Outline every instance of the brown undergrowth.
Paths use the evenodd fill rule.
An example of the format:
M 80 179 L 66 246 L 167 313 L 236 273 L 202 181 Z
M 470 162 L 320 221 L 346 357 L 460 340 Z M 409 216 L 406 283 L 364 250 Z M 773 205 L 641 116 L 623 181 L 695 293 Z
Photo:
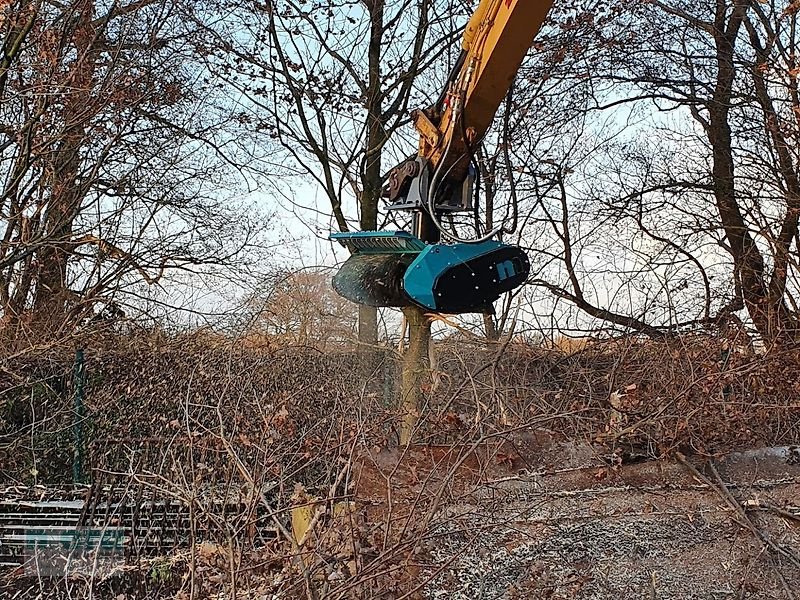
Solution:
M 0 459 L 5 489 L 27 489 L 36 484 L 70 484 L 76 470 L 76 457 L 83 455 L 79 470 L 94 491 L 152 507 L 167 499 L 187 512 L 184 530 L 169 540 L 169 564 L 159 572 L 142 550 L 122 583 L 100 582 L 92 593 L 148 595 L 156 584 L 172 597 L 204 597 L 221 589 L 235 596 L 267 594 L 288 598 L 413 597 L 421 589 L 415 575 L 430 543 L 441 529 L 442 509 L 460 489 L 454 482 L 468 470 L 471 478 L 485 478 L 487 464 L 517 470 L 515 439 L 526 432 L 585 445 L 610 465 L 681 452 L 706 455 L 765 445 L 788 445 L 800 442 L 800 354 L 794 349 L 761 356 L 712 337 L 689 335 L 658 342 L 625 339 L 587 344 L 572 353 L 514 342 L 503 345 L 451 340 L 435 343 L 435 371 L 423 390 L 422 418 L 414 435 L 417 448 L 431 448 L 431 465 L 401 465 L 403 450 L 395 447 L 401 416 L 394 406 L 399 387 L 398 358 L 390 351 L 320 353 L 309 349 L 246 344 L 205 332 L 168 336 L 161 333 L 89 337 L 68 345 L 8 354 L 0 372 Z M 371 490 L 359 497 L 359 466 L 370 460 L 382 465 Z M 311 526 L 302 539 L 292 534 L 291 512 L 305 506 Z M 82 393 L 75 374 L 75 347 L 82 347 L 86 361 Z M 392 472 L 403 476 L 403 498 L 397 498 Z

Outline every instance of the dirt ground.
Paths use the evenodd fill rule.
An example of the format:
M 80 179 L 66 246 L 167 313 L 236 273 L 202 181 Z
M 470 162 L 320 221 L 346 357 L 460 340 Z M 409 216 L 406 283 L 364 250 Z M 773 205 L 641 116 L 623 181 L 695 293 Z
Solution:
M 777 447 L 711 457 L 677 455 L 671 460 L 619 464 L 599 446 L 559 440 L 547 432 L 530 432 L 470 446 L 427 446 L 366 452 L 359 458 L 354 513 L 342 512 L 341 522 L 330 521 L 304 559 L 319 561 L 319 573 L 327 573 L 328 586 L 318 594 L 319 598 L 443 599 L 468 600 L 509 598 L 603 600 L 800 599 L 800 447 Z M 96 598 L 184 598 L 190 553 L 185 547 L 173 553 L 172 561 L 155 558 L 96 587 Z M 242 573 L 260 564 L 261 568 L 234 597 L 283 599 L 306 597 L 301 589 L 284 587 L 279 580 L 293 575 L 292 566 L 283 559 L 289 548 L 278 545 L 242 557 Z M 213 592 L 204 588 L 193 597 L 229 597 L 224 547 L 206 542 L 198 547 L 198 578 L 217 577 Z M 40 598 L 41 582 L 19 573 L 4 581 L 0 572 L 0 597 Z M 375 531 L 404 549 L 391 560 L 368 562 L 366 556 L 381 544 L 365 545 Z M 364 518 L 363 535 L 350 538 L 344 523 L 355 514 Z M 348 565 L 362 560 L 358 592 L 346 580 Z M 393 582 L 369 587 L 376 565 Z M 85 597 L 68 587 L 45 597 Z M 362 543 L 362 557 L 349 553 L 355 539 Z
M 435 507 L 436 534 L 425 542 L 418 574 L 423 598 L 474 599 L 504 598 L 591 599 L 788 599 L 800 598 L 800 450 L 788 446 L 727 455 L 713 460 L 719 480 L 704 459 L 688 459 L 701 473 L 676 460 L 612 466 L 589 445 L 546 443 L 528 436 L 507 444 L 456 456 L 418 448 L 403 455 L 382 453 L 362 475 L 361 495 L 381 507 L 387 502 L 382 474 L 391 479 L 393 511 L 401 516 L 404 505 L 421 508 L 424 488 L 430 492 L 446 485 L 449 500 Z

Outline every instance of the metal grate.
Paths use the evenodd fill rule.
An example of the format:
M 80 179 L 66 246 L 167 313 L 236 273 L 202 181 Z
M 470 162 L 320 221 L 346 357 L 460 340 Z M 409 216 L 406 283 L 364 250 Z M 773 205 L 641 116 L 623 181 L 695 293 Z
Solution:
M 246 518 L 253 544 L 277 538 L 278 532 L 269 510 L 262 506 L 253 509 L 235 498 L 217 498 L 205 503 L 205 514 L 197 514 L 187 504 L 139 485 L 96 485 L 89 486 L 45 487 L 13 487 L 0 490 L 0 566 L 21 566 L 30 558 L 32 547 L 54 545 L 66 548 L 75 540 L 92 542 L 99 534 L 120 545 L 120 551 L 127 557 L 158 555 L 188 545 L 191 540 L 190 531 L 194 530 L 197 541 L 217 538 L 220 533 L 218 519 L 209 519 L 209 512 L 224 519 Z

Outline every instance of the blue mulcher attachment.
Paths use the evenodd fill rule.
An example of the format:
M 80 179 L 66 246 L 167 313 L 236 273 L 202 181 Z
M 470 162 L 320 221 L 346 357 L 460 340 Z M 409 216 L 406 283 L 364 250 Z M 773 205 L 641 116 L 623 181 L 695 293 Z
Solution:
M 488 241 L 477 243 L 427 244 L 407 232 L 339 232 L 329 236 L 351 250 L 352 255 L 333 278 L 333 288 L 342 296 L 354 302 L 374 306 L 400 307 L 414 304 L 433 311 L 453 314 L 485 311 L 503 294 L 522 284 L 527 278 L 530 268 L 527 256 L 520 248 L 495 241 Z

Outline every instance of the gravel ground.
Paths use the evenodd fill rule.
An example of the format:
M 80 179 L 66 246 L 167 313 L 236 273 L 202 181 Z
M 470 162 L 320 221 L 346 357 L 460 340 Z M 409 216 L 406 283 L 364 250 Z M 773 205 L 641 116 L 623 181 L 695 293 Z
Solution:
M 757 528 L 784 553 L 767 550 L 754 533 L 740 524 L 717 490 L 694 479 L 682 464 L 661 462 L 624 466 L 610 473 L 598 467 L 581 468 L 556 474 L 518 476 L 480 485 L 440 513 L 439 535 L 427 550 L 428 563 L 421 575 L 429 580 L 424 589 L 425 597 L 472 600 L 496 598 L 577 599 L 588 600 L 641 598 L 667 600 L 712 599 L 788 599 L 800 598 L 800 522 L 774 512 L 774 508 L 800 515 L 800 468 L 793 459 L 796 449 L 772 449 L 730 456 L 719 462 L 722 476 Z

